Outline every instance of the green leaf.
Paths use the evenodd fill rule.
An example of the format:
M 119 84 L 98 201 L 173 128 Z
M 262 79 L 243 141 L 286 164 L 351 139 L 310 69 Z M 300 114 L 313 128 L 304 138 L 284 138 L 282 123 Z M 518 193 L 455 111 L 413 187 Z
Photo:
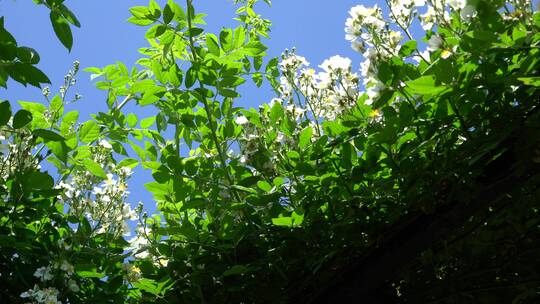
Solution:
M 54 181 L 52 177 L 48 174 L 44 172 L 34 171 L 29 174 L 25 176 L 24 184 L 28 189 L 35 190 L 40 190 L 51 189 L 54 185 Z
M 219 89 L 219 94 L 225 97 L 235 98 L 239 96 L 239 95 L 236 91 L 229 89 Z
M 155 199 L 159 201 L 165 201 L 170 192 L 170 189 L 168 184 L 163 184 L 156 182 L 149 182 L 151 183 L 146 183 L 144 186 L 148 191 L 152 193 Z
M 187 174 L 191 176 L 193 176 L 197 174 L 198 168 L 198 164 L 197 159 L 193 157 L 188 157 L 190 158 L 184 158 L 182 161 L 183 166 L 186 173 Z
M 165 24 L 169 24 L 173 19 L 174 17 L 174 13 L 171 8 L 168 4 L 166 4 L 163 10 L 163 20 Z
M 132 142 L 129 143 L 132 148 L 135 152 L 141 159 L 142 160 L 146 160 L 146 154 L 145 150 L 138 145 Z
M 282 104 L 280 104 L 276 102 L 271 108 L 269 117 L 270 117 L 272 123 L 276 123 L 278 120 L 284 116 L 284 111 L 281 105 Z
M 206 42 L 208 49 L 210 52 L 212 54 L 219 57 L 220 55 L 220 49 L 218 43 L 218 39 L 214 34 L 208 33 L 206 35 Z
M 150 127 L 155 124 L 156 118 L 155 116 L 150 116 L 152 117 L 145 118 L 141 120 L 140 125 L 142 129 L 146 129 Z
M 105 274 L 98 272 L 96 266 L 93 264 L 76 264 L 75 266 L 74 264 L 75 271 L 78 275 L 84 278 L 96 278 L 100 279 L 106 276 L 105 275 Z
M 258 41 L 251 41 L 246 45 L 245 45 L 243 49 L 247 55 L 252 56 L 254 57 L 263 55 L 264 51 L 268 48 L 265 45 Z
M 399 51 L 399 56 L 404 57 L 406 57 L 412 54 L 417 48 L 417 42 L 414 40 L 409 40 L 402 45 Z
M 63 136 L 68 136 L 72 131 L 73 126 L 75 125 L 79 117 L 79 112 L 75 110 L 66 113 L 62 119 L 62 121 L 60 127 L 60 131 Z
M 154 0 L 150 0 L 149 3 L 148 8 L 150 12 L 155 19 L 159 18 L 161 15 L 161 9 L 158 3 Z
M 436 86 L 436 79 L 434 75 L 425 75 L 427 76 L 422 76 L 418 78 L 411 81 L 406 82 L 408 89 L 412 94 L 427 95 L 432 95 L 437 94 L 447 89 L 447 86 Z
M 71 30 L 67 19 L 58 12 L 53 10 L 50 14 L 50 19 L 55 33 L 58 38 L 65 47 L 66 47 L 70 52 L 73 44 L 73 39 Z
M 118 167 L 128 167 L 133 169 L 134 168 L 139 164 L 139 161 L 133 158 L 126 158 L 124 159 L 118 163 Z
M 4 29 L 3 22 L 3 18 L 5 17 L 0 17 L 0 50 L 2 50 L 0 53 L 0 59 L 3 59 L 11 61 L 16 58 L 17 50 L 17 43 L 15 39 L 8 31 Z
M 323 122 L 323 129 L 328 135 L 333 136 L 337 136 L 341 134 L 350 130 L 348 127 L 346 127 L 342 124 L 336 121 L 327 121 Z
M 90 159 L 86 159 L 82 161 L 84 168 L 94 175 L 103 179 L 107 178 L 106 173 L 100 164 Z
M 2 101 L 0 104 L 0 126 L 2 126 L 6 125 L 9 121 L 11 117 L 12 112 L 11 111 L 11 107 L 9 101 Z
M 25 126 L 32 121 L 32 115 L 29 111 L 23 110 L 19 110 L 15 115 L 13 119 L 13 128 L 17 129 L 21 128 Z
M 244 274 L 250 271 L 249 267 L 248 267 L 244 265 L 235 265 L 233 266 L 224 272 L 223 272 L 222 276 L 224 276 L 239 275 Z
M 228 52 L 232 50 L 233 49 L 233 45 L 232 41 L 233 37 L 233 33 L 231 29 L 222 29 L 221 33 L 220 31 L 219 41 L 220 39 L 221 48 L 226 52 Z
M 313 130 L 311 126 L 308 127 L 301 131 L 299 138 L 299 143 L 298 143 L 300 148 L 304 148 L 311 143 L 311 139 L 313 134 Z
M 65 163 L 67 162 L 68 153 L 69 153 L 71 149 L 67 146 L 66 142 L 62 141 L 49 141 L 45 143 L 45 144 L 53 154 L 54 155 L 60 160 Z M 91 154 L 89 152 L 87 156 L 88 158 Z
M 154 23 L 154 20 L 150 19 L 141 19 L 134 17 L 129 17 L 127 21 L 134 24 L 141 26 L 146 26 L 150 25 Z
M 34 114 L 39 113 L 39 114 L 44 113 L 47 109 L 48 108 L 44 105 L 40 103 L 35 102 L 19 101 L 18 102 L 22 108 Z
M 271 192 L 272 189 L 272 185 L 269 183 L 265 181 L 262 180 L 257 182 L 257 186 L 262 190 L 266 192 Z
M 40 59 L 40 57 L 38 53 L 34 49 L 27 47 L 21 47 L 17 48 L 17 57 L 21 62 L 31 64 L 35 64 L 39 63 Z
M 57 6 L 59 7 L 60 11 L 66 20 L 70 23 L 77 27 L 80 27 L 81 25 L 79 21 L 73 13 L 73 12 L 70 11 L 68 7 L 67 7 L 63 4 L 61 4 Z
M 540 77 L 519 77 L 521 78 L 517 78 L 526 85 L 538 87 L 540 87 Z
M 291 216 L 292 217 L 284 217 L 272 218 L 272 223 L 277 226 L 296 227 L 300 226 L 302 224 L 304 217 L 304 215 L 300 215 L 295 212 L 293 212 Z
M 146 6 L 136 6 L 129 8 L 130 13 L 136 18 L 138 19 L 142 19 L 147 18 L 151 14 L 149 10 Z
M 46 140 L 47 141 L 64 141 L 65 139 L 60 135 L 53 131 L 44 129 L 37 129 L 33 131 L 33 134 Z
M 252 79 L 256 86 L 259 87 L 261 86 L 263 81 L 263 77 L 262 73 L 258 72 L 252 74 Z
M 149 279 L 147 278 L 143 278 L 139 280 L 131 283 L 133 286 L 139 289 L 149 293 L 153 295 L 159 295 L 160 293 L 160 289 L 159 291 L 158 286 L 155 280 Z
M 237 49 L 241 47 L 244 44 L 246 36 L 246 31 L 244 27 L 242 26 L 238 26 L 234 31 L 234 39 L 233 44 L 234 42 L 233 49 Z
M 182 8 L 182 7 L 178 5 L 175 1 L 171 0 L 168 0 L 167 4 L 171 10 L 174 14 L 174 20 L 178 22 L 181 22 L 186 20 L 186 14 Z
M 276 177 L 273 181 L 274 186 L 278 187 L 282 186 L 285 182 L 285 179 L 282 177 Z
M 59 95 L 55 95 L 52 99 L 50 103 L 49 110 L 52 116 L 53 121 L 55 124 L 62 115 L 63 115 L 64 111 L 64 103 L 62 99 Z
M 239 185 L 233 185 L 232 188 L 248 193 L 253 194 L 257 194 L 257 191 L 254 189 L 247 187 L 246 187 Z
M 50 83 L 49 79 L 42 71 L 30 64 L 19 62 L 16 62 L 4 68 L 12 78 L 16 81 L 24 85 L 29 84 L 39 88 L 41 83 Z
M 137 115 L 133 113 L 129 113 L 126 118 L 127 124 L 130 128 L 134 128 L 137 124 L 138 123 L 138 119 Z
M 86 143 L 90 143 L 94 141 L 98 138 L 100 133 L 100 129 L 96 122 L 92 121 L 88 121 L 84 123 L 83 123 L 79 131 L 79 138 L 81 142 Z
M 153 26 L 146 32 L 145 37 L 147 39 L 156 38 L 160 36 L 166 31 L 167 28 L 168 27 L 162 24 L 157 24 Z
M 195 83 L 197 79 L 197 71 L 193 66 L 189 68 L 186 74 L 185 80 L 185 84 L 186 88 L 191 88 Z

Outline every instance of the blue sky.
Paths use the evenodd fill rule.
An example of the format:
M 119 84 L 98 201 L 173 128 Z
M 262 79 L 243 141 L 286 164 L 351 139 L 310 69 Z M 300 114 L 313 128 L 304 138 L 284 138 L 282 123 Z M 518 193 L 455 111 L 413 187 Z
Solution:
M 148 1 L 134 0 L 112 0 L 74 1 L 67 0 L 65 4 L 75 13 L 82 25 L 80 29 L 74 29 L 74 43 L 72 51 L 68 52 L 55 37 L 48 16 L 48 10 L 27 0 L 0 0 L 0 15 L 5 17 L 5 26 L 16 38 L 19 45 L 31 46 L 39 52 L 42 61 L 38 65 L 52 80 L 51 91 L 56 94 L 63 81 L 63 77 L 72 66 L 73 60 L 79 60 L 82 68 L 92 66 L 101 67 L 122 60 L 129 68 L 140 57 L 137 50 L 148 45 L 143 36 L 147 28 L 134 25 L 125 20 L 130 17 L 129 7 L 140 5 L 147 5 Z M 274 0 L 273 7 L 268 7 L 263 2 L 258 7 L 258 11 L 273 22 L 271 39 L 265 41 L 269 48 L 268 56 L 279 56 L 285 48 L 297 47 L 297 53 L 306 57 L 314 67 L 330 56 L 337 54 L 351 57 L 357 69 L 361 60 L 359 55 L 350 49 L 349 43 L 344 39 L 344 23 L 350 7 L 359 4 L 374 4 L 374 1 L 343 0 L 337 1 L 309 0 Z M 235 8 L 231 0 L 193 0 L 197 13 L 208 13 L 206 31 L 217 33 L 223 27 L 234 27 L 237 23 L 234 19 Z M 80 110 L 82 121 L 90 119 L 89 114 L 106 110 L 105 93 L 94 88 L 88 74 L 81 72 L 74 90 L 82 95 L 83 99 L 68 106 L 68 110 Z M 9 82 L 7 91 L 0 88 L 0 98 L 9 100 L 13 103 L 19 100 L 44 102 L 40 90 L 32 87 L 26 88 L 14 82 Z M 149 174 L 138 169 L 130 182 L 130 200 L 133 205 L 142 200 L 149 210 L 153 209 L 151 195 L 144 190 L 143 184 L 149 181 Z M 258 89 L 250 84 L 241 89 L 242 96 L 237 102 L 237 106 L 254 107 L 268 101 L 273 96 L 268 88 Z M 140 111 L 127 106 L 126 110 L 133 110 L 139 115 Z M 157 0 L 162 6 L 167 0 Z M 181 6 L 185 6 L 184 1 L 180 1 Z

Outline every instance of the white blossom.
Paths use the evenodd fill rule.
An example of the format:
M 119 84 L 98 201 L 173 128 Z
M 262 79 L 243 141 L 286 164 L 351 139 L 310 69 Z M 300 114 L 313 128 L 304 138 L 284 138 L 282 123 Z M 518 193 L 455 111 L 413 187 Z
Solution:
M 52 273 L 52 268 L 48 266 L 46 267 L 41 267 L 37 269 L 34 273 L 34 276 L 39 279 L 43 282 L 52 280 L 54 277 Z
M 432 52 L 437 50 L 441 48 L 443 41 L 440 36 L 439 36 L 435 34 L 431 36 L 427 43 L 428 45 L 428 50 Z
M 40 304 L 63 304 L 58 299 L 59 291 L 55 288 L 50 287 L 48 288 L 40 289 L 38 285 L 34 285 L 34 288 L 27 291 L 21 293 L 20 297 L 24 299 L 27 298 L 35 301 Z
M 107 149 L 112 149 L 112 146 L 107 140 L 103 139 L 101 140 L 100 140 L 98 144 L 103 147 Z
M 241 125 L 247 124 L 250 121 L 244 116 L 238 116 L 235 120 L 236 124 Z
M 323 61 L 323 62 L 319 67 L 323 69 L 327 73 L 339 71 L 347 71 L 351 69 L 352 61 L 348 58 L 342 57 L 338 55 L 335 55 Z

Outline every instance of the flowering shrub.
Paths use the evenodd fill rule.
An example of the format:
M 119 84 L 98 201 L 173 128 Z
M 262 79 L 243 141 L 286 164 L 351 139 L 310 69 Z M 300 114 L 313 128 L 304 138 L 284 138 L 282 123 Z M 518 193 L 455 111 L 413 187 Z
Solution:
M 147 28 L 148 47 L 140 50 L 143 56 L 130 70 L 122 62 L 102 68 L 87 68 L 99 89 L 106 90 L 108 111 L 93 116 L 93 120 L 79 123 L 77 111 L 63 113 L 80 66 L 75 63 L 58 95 L 51 97 L 50 89 L 42 89 L 48 105 L 25 102 L 13 116 L 9 102 L 0 102 L 1 186 L 0 280 L 8 284 L 0 288 L 0 300 L 17 303 L 165 303 L 356 302 L 468 302 L 472 297 L 480 303 L 533 301 L 538 298 L 538 264 L 532 257 L 537 249 L 538 229 L 539 117 L 538 110 L 540 18 L 529 1 L 386 1 L 386 7 L 354 5 L 345 24 L 345 37 L 359 56 L 350 60 L 336 54 L 314 67 L 293 49 L 276 58 L 266 59 L 264 40 L 268 36 L 271 23 L 253 10 L 257 1 L 236 1 L 238 28 L 223 28 L 219 34 L 204 33 L 204 14 L 197 13 L 191 0 L 182 5 L 172 0 L 161 6 L 153 0 L 147 6 L 132 7 L 130 22 Z M 151 172 L 153 180 L 144 186 L 153 194 L 158 211 L 150 216 L 141 204 L 133 210 L 128 199 L 128 179 L 137 165 Z M 256 109 L 242 109 L 233 105 L 248 77 L 259 87 L 267 80 L 276 96 Z M 67 23 L 78 26 L 75 16 L 59 1 L 47 1 L 56 35 L 68 49 L 73 41 Z M 37 63 L 22 51 L 4 60 L 27 67 Z M 8 69 L 9 78 L 36 86 L 49 81 L 44 76 L 32 80 Z M 151 109 L 143 119 L 123 110 L 127 102 Z M 56 180 L 39 166 L 45 159 L 59 170 Z M 16 41 L 1 24 L 2 34 L 10 44 L 0 44 L 1 48 L 17 48 Z M 361 57 L 359 71 L 352 66 Z

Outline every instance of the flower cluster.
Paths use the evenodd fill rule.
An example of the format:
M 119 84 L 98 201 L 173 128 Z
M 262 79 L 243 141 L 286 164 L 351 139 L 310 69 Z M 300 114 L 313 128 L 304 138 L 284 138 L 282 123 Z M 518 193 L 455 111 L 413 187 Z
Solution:
M 135 231 L 135 236 L 128 241 L 130 244 L 128 250 L 130 250 L 136 259 L 147 260 L 151 260 L 154 265 L 162 267 L 166 267 L 168 264 L 168 259 L 158 253 L 158 248 L 152 247 L 156 250 L 150 250 L 152 246 L 158 241 L 154 232 L 153 225 L 149 225 L 146 220 L 147 218 L 146 214 L 143 214 L 141 223 L 137 227 Z M 137 274 L 138 268 L 133 268 L 132 264 L 130 266 L 124 265 L 128 280 L 133 281 L 136 279 L 140 278 L 140 270 Z M 155 221 L 155 219 L 148 221 L 151 222 Z M 141 210 L 142 206 L 138 209 Z
M 381 93 L 386 87 L 378 78 L 378 66 L 381 61 L 387 60 L 393 56 L 398 56 L 402 46 L 404 35 L 412 39 L 409 29 L 415 20 L 419 20 L 420 24 L 425 31 L 432 31 L 436 25 L 447 25 L 450 21 L 450 12 L 457 12 L 462 21 L 470 21 L 476 14 L 475 6 L 464 0 L 388 0 L 390 10 L 388 18 L 384 16 L 382 9 L 376 5 L 372 7 L 358 5 L 351 8 L 349 12 L 350 17 L 345 22 L 345 38 L 351 42 L 351 48 L 363 54 L 364 60 L 361 64 L 362 83 L 368 98 L 365 103 L 370 104 L 379 97 Z M 416 51 L 413 58 L 419 61 L 430 61 L 430 53 L 443 49 L 442 57 L 447 58 L 455 51 L 456 47 L 445 49 L 442 38 L 432 33 L 426 50 L 422 52 Z
M 23 129 L 18 130 L 17 134 L 13 135 L 8 131 L 0 130 L 0 178 L 7 180 L 8 178 L 16 173 L 24 173 L 40 167 L 37 159 L 32 154 L 33 142 L 27 139 L 31 138 L 31 134 Z M 6 187 L 3 183 L 1 187 Z
M 296 54 L 295 49 L 291 51 L 286 50 L 282 55 L 282 59 L 279 65 L 281 73 L 280 84 L 277 90 L 280 96 L 259 107 L 260 116 L 264 125 L 263 129 L 250 123 L 246 116 L 238 116 L 235 123 L 243 127 L 243 136 L 239 141 L 241 153 L 240 162 L 248 164 L 260 171 L 271 171 L 279 160 L 280 155 L 285 155 L 288 150 L 297 148 L 298 135 L 303 128 L 297 128 L 286 134 L 279 126 L 280 122 L 287 121 L 293 125 L 312 128 L 314 137 L 322 135 L 321 121 L 334 120 L 346 113 L 355 106 L 359 96 L 359 75 L 352 71 L 352 63 L 350 59 L 339 56 L 334 56 L 325 60 L 319 65 L 320 71 L 308 67 L 310 63 L 303 57 Z M 267 120 L 269 113 L 273 111 L 274 107 L 279 107 L 285 116 L 278 118 L 278 125 Z M 260 136 L 269 133 L 273 136 Z
M 57 187 L 65 190 L 59 198 L 67 203 L 70 214 L 74 215 L 78 217 L 82 215 L 86 217 L 93 226 L 94 232 L 99 233 L 109 233 L 118 237 L 123 234 L 128 235 L 130 231 L 127 221 L 137 219 L 137 214 L 132 209 L 126 200 L 129 193 L 127 189 L 127 179 L 131 176 L 132 172 L 131 168 L 127 167 L 117 167 L 112 160 L 112 145 L 108 142 L 104 140 L 99 142 L 98 146 L 90 147 L 92 151 L 92 160 L 101 166 L 107 173 L 104 181 L 94 175 L 83 168 L 72 173 L 71 178 L 68 182 L 61 181 Z
M 412 22 L 414 18 L 418 16 L 418 7 L 422 7 L 426 5 L 426 0 L 390 0 L 390 16 L 393 22 L 405 28 L 408 28 Z
M 372 7 L 366 7 L 362 5 L 358 5 L 351 8 L 349 12 L 350 17 L 346 21 L 345 25 L 346 39 L 351 42 L 353 49 L 361 52 L 366 48 L 366 44 L 372 47 L 375 43 L 374 38 L 378 37 L 377 33 L 384 31 L 387 25 L 383 18 L 382 9 L 376 5 Z
M 27 290 L 29 291 L 23 292 L 19 297 L 24 298 L 31 300 L 35 303 L 42 304 L 40 303 L 47 304 L 61 304 L 62 302 L 58 300 L 59 292 L 56 288 L 51 287 L 42 289 L 37 285 L 34 285 L 33 289 Z
M 76 83 L 76 76 L 79 71 L 80 65 L 80 63 L 77 59 L 73 64 L 73 68 L 70 70 L 68 72 L 64 77 L 64 84 L 59 88 L 61 99 L 65 100 L 66 95 L 70 87 L 75 85 Z M 46 98 L 48 97 L 50 93 L 50 89 L 47 88 L 43 90 L 43 94 Z M 75 93 L 75 96 L 72 102 L 76 101 L 82 98 L 78 93 Z
M 295 120 L 310 119 L 317 121 L 321 119 L 328 120 L 332 120 L 342 114 L 355 105 L 358 95 L 358 75 L 352 72 L 352 63 L 350 59 L 339 56 L 334 56 L 325 60 L 318 67 L 322 70 L 318 73 L 313 69 L 309 67 L 309 63 L 302 57 L 295 54 L 294 48 L 292 52 L 286 51 L 282 56 L 280 67 L 283 76 L 281 77 L 280 96 L 272 102 L 287 102 L 286 109 L 293 116 Z M 300 93 L 296 96 L 293 96 L 293 92 Z
M 34 276 L 39 279 L 42 285 L 52 284 L 52 281 L 56 279 L 60 279 L 64 285 L 68 287 L 71 292 L 78 292 L 80 289 L 77 283 L 73 278 L 74 272 L 74 266 L 63 258 L 62 260 L 54 262 L 47 266 L 40 267 L 34 272 Z M 22 298 L 26 298 L 37 303 L 52 304 L 62 304 L 58 299 L 60 292 L 55 287 L 41 287 L 36 283 L 33 288 L 24 292 L 19 296 Z

